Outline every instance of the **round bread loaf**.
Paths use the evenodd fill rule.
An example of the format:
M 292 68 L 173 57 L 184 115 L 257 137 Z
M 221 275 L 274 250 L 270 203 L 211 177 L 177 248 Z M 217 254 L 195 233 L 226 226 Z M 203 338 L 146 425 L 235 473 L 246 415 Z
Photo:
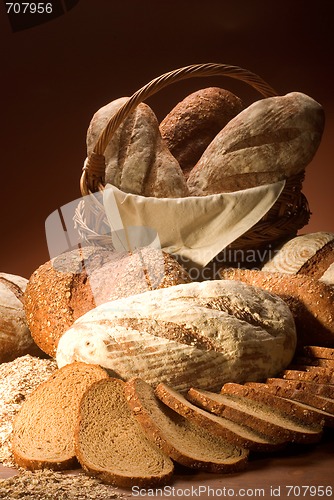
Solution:
M 29 354 L 38 355 L 40 352 L 32 337 L 28 327 L 25 315 L 23 301 L 24 303 L 24 292 L 27 286 L 28 280 L 20 276 L 6 273 L 0 273 L 0 363 L 12 361 L 17 357 Z
M 189 95 L 174 107 L 171 111 L 163 120 L 160 125 L 160 130 L 162 137 L 166 142 L 169 149 L 173 155 L 178 161 L 182 170 L 186 177 L 202 155 L 206 148 L 222 128 L 235 116 L 244 108 L 243 103 L 237 96 L 226 90 L 215 87 L 208 87 L 195 92 Z
M 291 274 L 300 274 L 309 276 L 329 284 L 334 284 L 334 276 L 332 276 L 333 281 L 329 280 L 330 270 L 334 263 L 334 233 L 328 232 L 317 232 L 308 234 L 300 235 L 285 242 L 282 246 L 275 250 L 274 255 L 262 268 L 263 271 L 270 272 L 277 272 Z
M 164 381 L 179 390 L 185 390 L 192 385 L 217 391 L 226 381 L 259 380 L 279 372 L 290 363 L 296 347 L 296 332 L 292 315 L 287 305 L 278 297 L 260 289 L 237 282 L 218 280 L 177 285 L 164 289 L 151 291 L 100 305 L 77 320 L 59 341 L 56 359 L 59 367 L 74 361 L 82 361 L 99 364 L 125 380 L 137 376 L 154 385 Z
M 191 281 L 189 275 L 177 262 L 172 256 L 161 251 L 149 248 L 138 249 L 131 253 L 124 253 L 112 252 L 104 248 L 90 246 L 64 253 L 60 256 L 47 262 L 38 268 L 30 277 L 25 294 L 25 310 L 28 323 L 34 340 L 42 350 L 51 356 L 55 355 L 59 338 L 74 322 L 78 318 L 101 303 L 139 293 L 157 288 L 161 288 Z

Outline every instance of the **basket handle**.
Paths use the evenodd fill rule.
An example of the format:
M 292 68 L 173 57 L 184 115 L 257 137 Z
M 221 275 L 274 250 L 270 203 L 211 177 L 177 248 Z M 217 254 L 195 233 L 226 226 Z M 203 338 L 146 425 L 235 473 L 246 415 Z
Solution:
M 126 102 L 110 119 L 107 125 L 101 134 L 93 150 L 86 160 L 83 169 L 80 185 L 82 195 L 87 195 L 95 191 L 103 189 L 103 179 L 105 171 L 105 163 L 104 152 L 114 133 L 126 117 L 143 101 L 167 86 L 173 83 L 194 77 L 221 76 L 227 76 L 247 83 L 265 97 L 277 96 L 277 92 L 260 77 L 254 73 L 240 67 L 223 64 L 207 63 L 205 64 L 197 64 L 184 67 L 168 72 L 152 80 L 133 94 Z

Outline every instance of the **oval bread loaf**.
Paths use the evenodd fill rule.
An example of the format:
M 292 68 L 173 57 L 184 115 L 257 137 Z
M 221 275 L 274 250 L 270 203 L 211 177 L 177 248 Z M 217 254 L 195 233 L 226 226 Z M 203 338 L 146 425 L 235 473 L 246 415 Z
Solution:
M 227 123 L 243 109 L 243 103 L 237 96 L 226 90 L 215 87 L 208 87 L 195 92 L 189 95 L 175 106 L 163 120 L 160 125 L 161 134 L 173 156 L 177 159 L 184 174 L 187 177 L 190 171 L 195 165 L 207 147 L 214 138 Z
M 218 281 L 185 284 L 148 292 L 100 305 L 77 320 L 59 341 L 56 358 L 59 367 L 74 361 L 82 361 L 99 364 L 125 380 L 137 376 L 154 385 L 164 381 L 179 390 L 186 390 L 190 385 L 217 390 L 225 381 L 238 381 L 257 380 L 276 374 L 290 363 L 296 346 L 296 335 L 294 322 L 288 306 L 278 297 L 259 289 L 238 282 Z
M 104 183 L 110 183 L 123 191 L 144 196 L 163 197 L 183 197 L 189 194 L 185 179 L 177 161 L 170 152 L 160 133 L 158 120 L 150 107 L 142 102 L 120 125 L 111 139 L 104 153 L 106 165 Z M 87 133 L 87 153 L 91 153 L 100 135 L 106 126 L 109 120 L 127 100 L 127 98 L 120 98 L 104 106 L 95 113 L 90 123 Z
M 75 320 L 101 303 L 153 289 L 171 286 L 177 284 L 191 282 L 190 276 L 172 256 L 160 250 L 148 248 L 137 249 L 131 253 L 126 252 L 122 253 L 109 251 L 103 248 L 90 246 L 67 252 L 39 267 L 30 277 L 25 294 L 25 309 L 28 323 L 34 339 L 43 351 L 52 356 L 55 355 L 59 339 L 64 332 L 72 325 Z
M 191 195 L 206 195 L 223 192 L 230 192 L 272 183 L 288 178 L 304 170 L 314 156 L 320 143 L 324 126 L 324 112 L 322 106 L 310 97 L 298 92 L 293 92 L 284 96 L 272 97 L 257 101 L 246 108 L 228 123 L 209 145 L 198 162 L 189 175 L 187 182 Z

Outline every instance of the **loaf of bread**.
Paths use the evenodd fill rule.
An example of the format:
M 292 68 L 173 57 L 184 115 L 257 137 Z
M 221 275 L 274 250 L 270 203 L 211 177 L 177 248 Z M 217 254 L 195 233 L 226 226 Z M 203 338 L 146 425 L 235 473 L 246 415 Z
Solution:
M 23 403 L 14 421 L 12 444 L 13 454 L 17 465 L 33 470 L 47 468 L 57 470 L 73 468 L 77 463 L 74 445 L 74 434 L 77 423 L 79 404 L 82 396 L 88 387 L 98 380 L 108 378 L 107 373 L 101 368 L 95 365 L 89 365 L 85 363 L 74 363 L 56 371 L 48 380 L 37 387 Z
M 152 487 L 164 484 L 171 478 L 174 468 L 172 460 L 148 438 L 129 407 L 125 392 L 125 383 L 118 379 L 110 378 L 106 380 L 101 380 L 90 386 L 81 399 L 78 415 L 78 422 L 75 434 L 75 448 L 77 457 L 84 470 L 90 474 L 99 478 L 104 482 L 120 487 L 128 488 L 133 486 L 142 487 Z
M 254 270 L 230 269 L 221 269 L 219 273 L 222 279 L 239 280 L 250 285 L 264 289 L 279 296 L 287 303 L 293 314 L 297 330 L 297 336 L 298 348 L 304 345 L 315 344 L 321 346 L 334 347 L 334 290 L 332 286 L 328 286 L 320 281 L 305 275 L 300 274 L 296 275 L 288 275 L 281 273 L 271 273 L 263 271 Z
M 35 343 L 27 324 L 24 308 L 24 294 L 28 280 L 20 276 L 6 273 L 0 273 L 0 363 L 12 361 L 17 357 L 28 354 L 35 355 L 43 354 Z
M 162 121 L 160 125 L 161 134 L 173 156 L 177 159 L 184 174 L 187 177 L 190 171 L 195 165 L 207 147 L 218 133 L 235 116 L 244 108 L 242 101 L 236 96 L 229 91 L 216 87 L 208 87 L 195 92 L 189 95 L 175 106 L 170 112 Z
M 25 310 L 28 324 L 35 341 L 45 353 L 54 356 L 56 352 L 59 339 L 64 332 L 72 325 L 75 320 L 97 305 L 107 301 L 124 297 L 156 288 L 161 288 L 192 281 L 190 277 L 183 268 L 172 256 L 157 249 L 146 248 L 138 249 L 131 253 L 112 252 L 100 247 L 91 246 L 67 252 L 41 265 L 30 277 L 25 294 Z
M 276 374 L 290 363 L 295 350 L 296 336 L 294 321 L 288 306 L 279 297 L 236 281 L 212 281 L 190 283 L 152 291 L 100 305 L 80 318 L 64 334 L 59 341 L 56 358 L 59 367 L 78 360 L 98 364 L 111 370 L 125 380 L 137 376 L 154 385 L 163 380 L 179 390 L 185 390 L 196 382 L 198 387 L 216 389 L 227 381 L 258 380 Z
M 158 120 L 150 107 L 142 102 L 121 124 L 111 139 L 104 153 L 106 165 L 104 183 L 110 183 L 123 191 L 144 196 L 163 197 L 183 197 L 189 194 L 185 179 L 177 161 L 170 152 L 160 134 Z M 110 119 L 127 100 L 127 98 L 120 98 L 104 106 L 95 113 L 90 123 L 87 133 L 87 151 L 88 155 L 92 152 L 97 141 Z
M 257 101 L 242 111 L 221 130 L 207 148 L 198 162 L 189 175 L 187 182 L 191 195 L 197 195 L 201 196 L 216 193 L 234 191 L 272 183 L 288 178 L 304 170 L 314 156 L 320 143 L 324 126 L 324 112 L 322 106 L 310 97 L 299 92 L 293 92 L 284 96 L 272 97 Z
M 274 255 L 262 268 L 263 271 L 270 272 L 277 272 L 291 274 L 304 274 L 320 280 L 327 284 L 334 284 L 334 279 L 330 283 L 329 276 L 329 269 L 334 263 L 334 233 L 326 232 L 315 232 L 317 233 L 303 234 L 291 239 L 286 242 L 274 251 Z
M 216 415 L 226 418 L 240 424 L 247 422 L 247 425 L 258 432 L 270 437 L 274 440 L 277 439 L 278 443 L 286 443 L 291 442 L 307 444 L 317 442 L 321 439 L 323 428 L 322 423 L 318 422 L 306 423 L 290 417 L 290 415 L 279 411 L 274 407 L 264 401 L 254 401 L 247 397 L 240 394 L 236 394 L 233 390 L 224 390 L 225 384 L 220 394 L 210 392 L 196 389 L 191 389 L 188 393 L 188 398 L 195 404 L 203 408 L 212 412 Z

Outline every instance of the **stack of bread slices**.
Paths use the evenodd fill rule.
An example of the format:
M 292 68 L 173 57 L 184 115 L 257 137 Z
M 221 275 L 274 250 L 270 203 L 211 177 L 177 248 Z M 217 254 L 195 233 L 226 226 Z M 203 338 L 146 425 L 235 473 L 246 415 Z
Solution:
M 327 427 L 334 427 L 334 348 L 304 347 L 303 356 L 294 359 L 294 363 L 278 377 L 268 379 L 262 383 L 225 383 L 219 392 L 211 392 L 193 387 L 184 395 L 163 383 L 158 384 L 155 388 L 137 376 L 126 382 L 109 376 L 100 366 L 77 362 L 65 366 L 57 371 L 25 400 L 14 422 L 12 448 L 17 465 L 33 470 L 44 468 L 59 470 L 72 468 L 79 463 L 88 474 L 98 477 L 106 483 L 126 488 L 136 485 L 152 487 L 164 484 L 171 480 L 176 464 L 207 472 L 220 473 L 240 471 L 246 467 L 250 454 L 272 452 L 299 444 L 318 443 Z

